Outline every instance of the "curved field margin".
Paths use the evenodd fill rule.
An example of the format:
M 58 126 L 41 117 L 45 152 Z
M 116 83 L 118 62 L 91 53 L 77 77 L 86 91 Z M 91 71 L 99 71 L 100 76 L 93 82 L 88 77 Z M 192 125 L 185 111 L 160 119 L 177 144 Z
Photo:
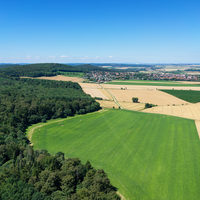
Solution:
M 127 199 L 136 200 L 186 200 L 190 199 L 195 200 L 200 200 L 200 192 L 199 188 L 200 182 L 200 145 L 194 121 L 181 118 L 162 115 L 120 110 L 110 110 L 106 112 L 98 112 L 68 119 L 61 122 L 51 123 L 39 128 L 35 129 L 32 140 L 35 149 L 46 149 L 53 154 L 60 151 L 64 152 L 67 157 L 79 157 L 83 162 L 90 160 L 93 166 L 104 169 L 111 180 L 112 184 L 119 188 L 119 192 Z

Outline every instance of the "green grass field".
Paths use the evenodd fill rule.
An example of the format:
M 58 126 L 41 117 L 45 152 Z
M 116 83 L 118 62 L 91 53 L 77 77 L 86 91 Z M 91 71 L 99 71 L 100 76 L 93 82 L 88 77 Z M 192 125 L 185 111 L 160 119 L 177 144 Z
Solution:
M 144 85 L 159 86 L 169 86 L 176 87 L 174 86 L 179 87 L 200 87 L 200 84 L 188 84 L 176 82 L 174 81 L 175 82 L 169 81 L 170 82 L 166 81 L 139 81 L 138 80 L 136 81 L 133 80 L 128 82 L 124 81 L 116 81 L 108 82 L 105 84 L 121 85 Z
M 200 91 L 188 90 L 160 90 L 162 91 L 177 97 L 184 100 L 189 102 L 194 103 L 200 102 Z
M 36 129 L 32 137 L 32 141 L 35 149 L 46 149 L 53 154 L 59 151 L 64 152 L 67 157 L 79 157 L 84 163 L 89 159 L 94 167 L 98 168 L 103 168 L 107 173 L 113 185 L 119 188 L 120 193 L 128 199 L 135 200 L 200 200 L 200 144 L 194 121 L 181 118 L 162 115 L 120 110 L 108 110 L 69 118 L 61 122 L 52 122 Z M 28 131 L 31 132 L 31 126 Z

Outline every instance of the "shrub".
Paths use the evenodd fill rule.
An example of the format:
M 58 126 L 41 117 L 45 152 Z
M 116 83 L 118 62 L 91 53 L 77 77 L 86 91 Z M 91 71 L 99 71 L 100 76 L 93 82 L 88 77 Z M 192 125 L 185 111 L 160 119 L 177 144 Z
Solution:
M 132 99 L 133 103 L 139 103 L 138 98 L 137 97 L 133 97 Z

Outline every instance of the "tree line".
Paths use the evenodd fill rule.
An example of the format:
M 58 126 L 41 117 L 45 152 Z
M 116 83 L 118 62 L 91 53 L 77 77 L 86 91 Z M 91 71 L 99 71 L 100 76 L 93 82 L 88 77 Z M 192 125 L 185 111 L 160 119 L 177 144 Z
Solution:
M 91 199 L 121 199 L 116 193 L 116 188 L 112 186 L 107 176 L 103 170 L 97 170 L 93 168 L 89 162 L 83 165 L 79 159 L 65 158 L 63 153 L 60 152 L 55 155 L 50 155 L 46 150 L 34 150 L 25 135 L 25 131 L 29 125 L 55 118 L 63 118 L 77 114 L 83 114 L 99 110 L 101 106 L 90 96 L 84 93 L 79 84 L 70 82 L 54 81 L 31 79 L 21 79 L 17 77 L 9 77 L 7 73 L 0 76 L 0 200 L 13 200 L 17 199 L 28 200 L 50 200 L 67 199 L 72 200 Z

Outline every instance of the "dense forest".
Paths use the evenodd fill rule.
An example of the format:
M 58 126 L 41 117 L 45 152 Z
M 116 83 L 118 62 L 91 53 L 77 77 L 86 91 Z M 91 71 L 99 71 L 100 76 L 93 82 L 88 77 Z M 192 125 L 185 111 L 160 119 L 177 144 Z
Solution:
M 64 64 L 52 63 L 44 63 L 42 64 L 36 64 L 16 65 L 2 65 L 0 68 L 0 74 L 6 75 L 9 76 L 18 77 L 25 76 L 34 77 L 49 76 L 53 76 L 61 74 L 63 72 L 81 72 L 100 71 L 109 71 L 109 69 L 105 69 L 101 67 L 90 65 L 91 64 L 73 65 L 74 66 Z
M 69 200 L 94 199 L 121 199 L 116 193 L 116 188 L 112 186 L 107 176 L 103 170 L 97 170 L 93 168 L 89 162 L 82 164 L 80 160 L 76 158 L 65 158 L 63 153 L 59 152 L 55 155 L 50 155 L 46 150 L 34 150 L 26 137 L 25 132 L 29 125 L 55 118 L 63 118 L 77 114 L 83 114 L 99 110 L 101 106 L 92 98 L 83 92 L 78 83 L 30 79 L 21 79 L 17 77 L 20 74 L 15 74 L 17 71 L 14 66 L 13 74 L 9 70 L 9 73 L 2 73 L 0 79 L 0 200 L 14 200 L 18 199 L 27 200 L 47 200 L 69 199 Z M 11 76 L 6 76 L 10 73 Z

